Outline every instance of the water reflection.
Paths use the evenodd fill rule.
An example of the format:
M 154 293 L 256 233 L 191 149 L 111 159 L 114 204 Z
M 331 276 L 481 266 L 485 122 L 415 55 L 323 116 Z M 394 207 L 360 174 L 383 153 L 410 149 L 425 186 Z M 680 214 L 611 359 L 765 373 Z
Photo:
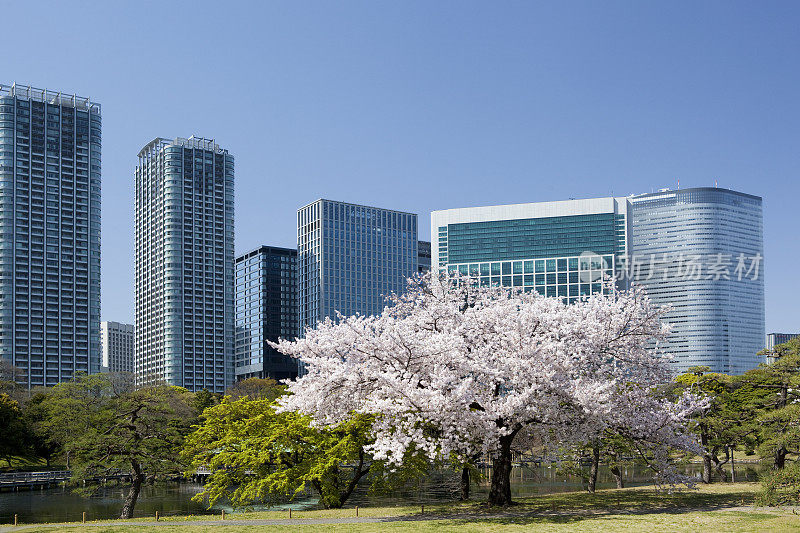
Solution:
M 21 523 L 77 521 L 81 519 L 81 513 L 86 511 L 88 520 L 116 518 L 119 514 L 127 485 L 108 485 L 91 498 L 82 497 L 63 487 L 41 490 L 0 493 L 0 523 L 11 523 L 16 512 Z M 359 488 L 348 502 L 348 506 L 383 506 L 439 502 L 457 499 L 458 493 L 457 476 L 449 473 L 433 473 L 416 485 L 408 486 L 389 495 L 370 494 L 364 487 Z M 144 486 L 136 507 L 135 516 L 153 516 L 157 510 L 161 516 L 218 513 L 224 508 L 230 510 L 228 506 L 218 505 L 209 511 L 203 504 L 191 501 L 192 496 L 202 490 L 202 486 L 194 483 L 175 483 L 166 485 Z M 559 475 L 555 466 L 541 466 L 530 468 L 514 468 L 512 472 L 512 493 L 515 498 L 545 493 L 581 490 L 586 486 L 579 477 Z M 626 487 L 651 483 L 652 474 L 645 467 L 633 466 L 623 470 Z M 736 468 L 737 481 L 756 481 L 761 465 L 741 465 Z M 316 497 L 299 498 L 291 503 L 272 507 L 272 509 L 308 509 L 316 506 Z M 483 499 L 488 493 L 490 471 L 486 469 L 483 481 L 472 487 L 472 499 Z M 598 488 L 614 488 L 615 482 L 607 468 L 600 468 Z M 701 465 L 689 465 L 684 468 L 686 474 L 700 476 Z M 255 509 L 264 509 L 258 505 Z

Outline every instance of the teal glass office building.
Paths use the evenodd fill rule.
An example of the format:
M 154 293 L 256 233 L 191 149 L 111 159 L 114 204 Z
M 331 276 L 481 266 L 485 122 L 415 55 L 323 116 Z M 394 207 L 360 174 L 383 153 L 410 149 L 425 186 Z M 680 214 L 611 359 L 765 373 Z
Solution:
M 583 296 L 604 290 L 602 279 L 615 277 L 619 257 L 628 254 L 628 204 L 626 198 L 605 198 L 455 209 L 431 212 L 431 226 L 433 234 L 432 261 L 440 271 L 458 272 L 479 278 L 479 284 L 513 287 L 571 301 Z
M 761 197 L 719 188 L 695 188 L 615 198 L 603 198 L 444 210 L 431 213 L 433 237 L 432 262 L 440 270 L 477 276 L 481 284 L 515 287 L 570 301 L 605 289 L 600 282 L 603 277 L 615 278 L 617 287 L 637 286 L 643 288 L 654 303 L 666 309 L 663 319 L 671 328 L 671 333 L 658 347 L 668 357 L 675 372 L 683 372 L 694 366 L 709 366 L 713 372 L 740 374 L 764 361 L 757 353 L 764 345 L 764 281 L 762 213 Z
M 101 188 L 101 106 L 85 97 L 18 85 L 0 85 L 0 357 L 21 370 L 18 381 L 26 387 L 49 386 L 71 379 L 76 372 L 97 373 L 100 369 L 100 228 Z
M 269 345 L 269 341 L 277 342 L 280 338 L 293 340 L 299 332 L 297 307 L 297 249 L 262 246 L 236 258 L 235 304 L 236 308 L 235 333 L 235 376 L 239 380 L 255 377 L 279 380 L 297 378 L 298 368 L 295 359 L 280 353 Z
M 676 372 L 684 372 L 694 366 L 707 366 L 714 372 L 740 374 L 765 361 L 757 353 L 764 348 L 765 332 L 762 198 L 757 196 L 720 188 L 690 188 L 675 190 L 666 190 L 632 197 L 632 246 L 638 260 L 633 272 L 633 282 L 646 290 L 653 303 L 670 308 L 663 318 L 672 328 L 661 348 L 670 355 Z
M 386 296 L 394 292 L 405 292 L 408 279 L 418 272 L 417 214 L 321 199 L 298 209 L 298 269 L 299 319 L 301 333 L 308 327 L 313 327 L 325 317 L 336 317 L 337 311 L 346 316 L 357 314 L 368 315 L 381 313 L 386 304 Z
M 140 151 L 135 175 L 135 375 L 137 384 L 145 385 L 164 382 L 194 391 L 206 389 L 212 392 L 224 392 L 234 378 L 234 157 L 212 140 L 196 137 L 171 139 L 156 138 Z

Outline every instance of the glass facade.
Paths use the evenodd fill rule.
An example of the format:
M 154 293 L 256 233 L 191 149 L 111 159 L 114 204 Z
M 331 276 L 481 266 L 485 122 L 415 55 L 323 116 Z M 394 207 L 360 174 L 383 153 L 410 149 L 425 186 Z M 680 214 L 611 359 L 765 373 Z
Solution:
M 157 138 L 141 150 L 135 176 L 136 201 L 135 218 L 136 349 L 135 370 L 137 384 L 142 385 L 164 381 L 194 391 L 203 389 L 222 393 L 234 380 L 234 158 L 211 140 L 191 137 L 173 140 Z
M 572 302 L 583 296 L 603 291 L 603 278 L 615 278 L 618 259 L 627 253 L 627 200 L 608 198 L 595 201 L 584 200 L 459 209 L 432 212 L 432 224 L 436 246 L 433 254 L 440 270 L 478 277 L 480 285 L 516 287 Z
M 235 372 L 237 380 L 255 377 L 276 379 L 276 380 L 297 378 L 298 368 L 295 359 L 281 354 L 266 342 L 280 339 L 295 339 L 299 331 L 297 308 L 297 250 L 291 249 L 263 246 L 236 259 L 235 304 L 236 308 L 235 335 Z
M 25 372 L 23 382 L 27 387 L 50 386 L 70 379 L 75 372 L 94 373 L 100 371 L 100 232 L 101 182 L 101 107 L 87 98 L 17 85 L 0 85 L 0 356 Z
M 693 366 L 709 366 L 713 372 L 739 374 L 765 361 L 755 354 L 764 347 L 765 334 L 763 264 L 757 264 L 763 253 L 763 224 L 762 201 L 759 197 L 719 188 L 693 188 L 640 195 L 632 198 L 632 247 L 640 262 L 633 272 L 633 282 L 644 288 L 655 304 L 671 306 L 664 319 L 672 328 L 668 340 L 661 348 L 672 357 L 676 372 L 683 372 Z M 737 272 L 742 266 L 742 258 L 746 272 Z
M 417 270 L 419 274 L 423 274 L 431 270 L 431 242 L 427 241 L 418 241 L 418 266 Z
M 325 317 L 335 317 L 337 311 L 347 316 L 357 314 L 370 315 L 382 312 L 386 296 L 393 292 L 405 292 L 406 280 L 418 271 L 417 214 L 407 213 L 326 200 L 318 200 L 298 210 L 298 275 L 300 326 L 301 333 L 307 327 L 313 327 Z

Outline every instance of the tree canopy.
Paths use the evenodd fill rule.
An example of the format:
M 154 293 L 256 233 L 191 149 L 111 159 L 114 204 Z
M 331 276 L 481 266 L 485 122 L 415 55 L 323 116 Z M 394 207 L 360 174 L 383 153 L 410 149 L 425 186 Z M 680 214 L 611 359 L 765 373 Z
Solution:
M 687 391 L 674 403 L 656 390 L 670 379 L 670 370 L 647 343 L 664 335 L 658 312 L 640 292 L 598 294 L 569 305 L 560 300 L 498 287 L 480 287 L 471 280 L 427 277 L 410 281 L 406 294 L 394 296 L 381 315 L 328 318 L 300 339 L 274 344 L 281 352 L 303 360 L 308 373 L 287 387 L 291 394 L 280 399 L 281 412 L 300 411 L 326 427 L 335 427 L 356 413 L 374 417 L 372 432 L 375 440 L 366 446 L 376 459 L 399 465 L 412 445 L 433 460 L 489 454 L 494 462 L 489 502 L 494 505 L 511 503 L 510 478 L 512 446 L 522 446 L 531 440 L 565 442 L 578 441 L 609 428 L 634 441 L 658 462 L 658 474 L 667 481 L 679 480 L 668 460 L 668 445 L 700 450 L 696 440 L 683 423 L 703 402 Z

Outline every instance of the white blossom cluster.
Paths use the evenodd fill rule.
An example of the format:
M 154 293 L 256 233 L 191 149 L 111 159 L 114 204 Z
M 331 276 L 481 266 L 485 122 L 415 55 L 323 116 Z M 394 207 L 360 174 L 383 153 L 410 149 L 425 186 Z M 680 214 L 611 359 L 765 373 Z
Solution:
M 420 451 L 431 458 L 466 457 L 484 453 L 495 457 L 503 444 L 523 447 L 532 442 L 584 442 L 611 430 L 633 439 L 646 455 L 660 464 L 653 468 L 668 482 L 679 480 L 666 465 L 668 446 L 699 451 L 695 438 L 684 428 L 687 417 L 703 406 L 702 400 L 687 395 L 676 402 L 654 395 L 655 388 L 671 380 L 666 361 L 648 347 L 650 340 L 664 337 L 666 330 L 659 320 L 660 313 L 643 294 L 634 291 L 592 296 L 569 305 L 557 299 L 500 287 L 481 287 L 467 279 L 448 279 L 430 275 L 410 281 L 407 293 L 393 297 L 381 315 L 328 318 L 295 342 L 283 340 L 274 346 L 281 352 L 303 360 L 308 373 L 288 386 L 291 394 L 282 399 L 282 410 L 296 410 L 312 415 L 319 425 L 337 424 L 356 412 L 375 414 L 373 456 L 399 465 L 408 449 Z

